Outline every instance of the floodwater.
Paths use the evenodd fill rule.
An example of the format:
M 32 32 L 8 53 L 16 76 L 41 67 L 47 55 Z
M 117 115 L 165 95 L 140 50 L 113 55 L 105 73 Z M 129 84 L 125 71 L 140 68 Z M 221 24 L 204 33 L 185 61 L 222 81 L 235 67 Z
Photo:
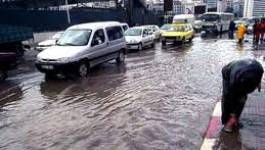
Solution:
M 29 72 L 11 76 L 7 82 L 0 85 L 0 149 L 16 150 L 20 149 L 27 150 L 35 149 L 64 150 L 68 149 L 79 150 L 160 150 L 199 149 L 214 105 L 221 95 L 221 68 L 230 61 L 241 58 L 258 58 L 262 63 L 264 51 L 254 51 L 251 43 L 247 42 L 242 46 L 237 45 L 235 40 L 221 39 L 203 39 L 196 37 L 192 43 L 177 47 L 170 46 L 163 50 L 158 43 L 154 49 L 147 49 L 141 52 L 130 52 L 127 56 L 126 63 L 122 65 L 116 65 L 115 61 L 108 62 L 94 68 L 87 79 L 71 79 L 45 80 L 44 75 L 33 69 Z

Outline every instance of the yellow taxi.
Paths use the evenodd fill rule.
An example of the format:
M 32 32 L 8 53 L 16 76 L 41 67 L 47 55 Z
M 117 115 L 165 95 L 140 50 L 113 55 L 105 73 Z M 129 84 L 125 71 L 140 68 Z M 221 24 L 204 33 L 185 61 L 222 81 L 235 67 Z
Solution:
M 177 23 L 173 24 L 166 24 L 161 27 L 162 39 L 162 44 L 163 46 L 170 42 L 171 43 L 177 44 L 178 43 L 183 43 L 187 41 L 191 42 L 193 38 L 195 33 L 193 28 L 191 24 L 189 23 Z

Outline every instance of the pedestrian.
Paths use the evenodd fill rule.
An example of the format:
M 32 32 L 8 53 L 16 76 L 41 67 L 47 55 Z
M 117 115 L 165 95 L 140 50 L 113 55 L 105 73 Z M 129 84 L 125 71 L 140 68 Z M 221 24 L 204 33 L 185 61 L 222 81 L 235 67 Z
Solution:
M 260 40 L 261 32 L 262 28 L 261 30 L 261 23 L 259 20 L 257 23 L 256 32 L 255 39 L 256 37 L 256 42 L 254 42 L 258 45 Z
M 219 34 L 220 38 L 222 38 L 223 30 L 223 25 L 220 26 L 220 30 Z
M 264 17 L 261 22 L 260 29 L 260 41 L 262 44 L 264 40 L 265 26 L 265 22 Z
M 223 131 L 228 132 L 232 132 L 235 128 L 239 128 L 241 124 L 239 123 L 239 119 L 244 107 L 245 103 L 247 99 L 247 95 L 252 92 L 253 92 L 257 87 L 259 92 L 261 88 L 261 82 L 264 70 L 263 69 L 262 65 L 260 63 L 253 59 L 243 59 L 245 60 L 240 60 L 231 62 L 227 65 L 223 67 L 222 71 L 223 83 L 222 109 L 222 114 L 221 119 L 223 126 L 224 124 Z
M 253 43 L 257 42 L 254 40 L 256 40 L 257 30 L 257 26 L 258 20 L 255 20 L 255 22 L 253 26 Z
M 232 21 L 234 20 L 230 21 L 229 28 L 229 37 L 230 39 L 234 39 L 234 32 L 236 28 L 236 25 L 234 21 Z
M 241 44 L 242 44 L 242 43 L 244 39 L 245 33 L 246 35 L 247 30 L 244 24 L 241 23 L 238 27 L 237 32 L 238 43 Z

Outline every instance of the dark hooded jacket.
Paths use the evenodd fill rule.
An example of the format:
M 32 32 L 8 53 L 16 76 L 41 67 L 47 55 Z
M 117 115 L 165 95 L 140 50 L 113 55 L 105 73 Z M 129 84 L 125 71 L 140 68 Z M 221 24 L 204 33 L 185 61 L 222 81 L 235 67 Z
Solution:
M 254 91 L 258 86 L 261 81 L 262 77 L 264 71 L 262 65 L 257 61 L 253 59 L 246 59 L 244 60 L 234 61 L 225 66 L 222 70 L 222 73 L 224 80 L 228 81 L 229 85 L 229 89 L 238 94 L 244 94 L 242 95 L 248 94 Z

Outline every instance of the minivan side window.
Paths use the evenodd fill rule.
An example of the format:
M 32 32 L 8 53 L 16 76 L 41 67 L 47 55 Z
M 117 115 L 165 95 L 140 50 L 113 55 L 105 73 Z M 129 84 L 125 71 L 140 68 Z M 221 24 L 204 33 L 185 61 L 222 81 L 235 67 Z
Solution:
M 103 44 L 105 41 L 105 37 L 103 29 L 100 29 L 96 31 L 93 37 L 91 45 L 92 47 L 98 45 Z
M 112 41 L 123 38 L 123 31 L 121 27 L 119 26 L 114 26 L 116 27 L 112 27 L 106 28 L 107 34 L 110 42 L 111 41 Z

